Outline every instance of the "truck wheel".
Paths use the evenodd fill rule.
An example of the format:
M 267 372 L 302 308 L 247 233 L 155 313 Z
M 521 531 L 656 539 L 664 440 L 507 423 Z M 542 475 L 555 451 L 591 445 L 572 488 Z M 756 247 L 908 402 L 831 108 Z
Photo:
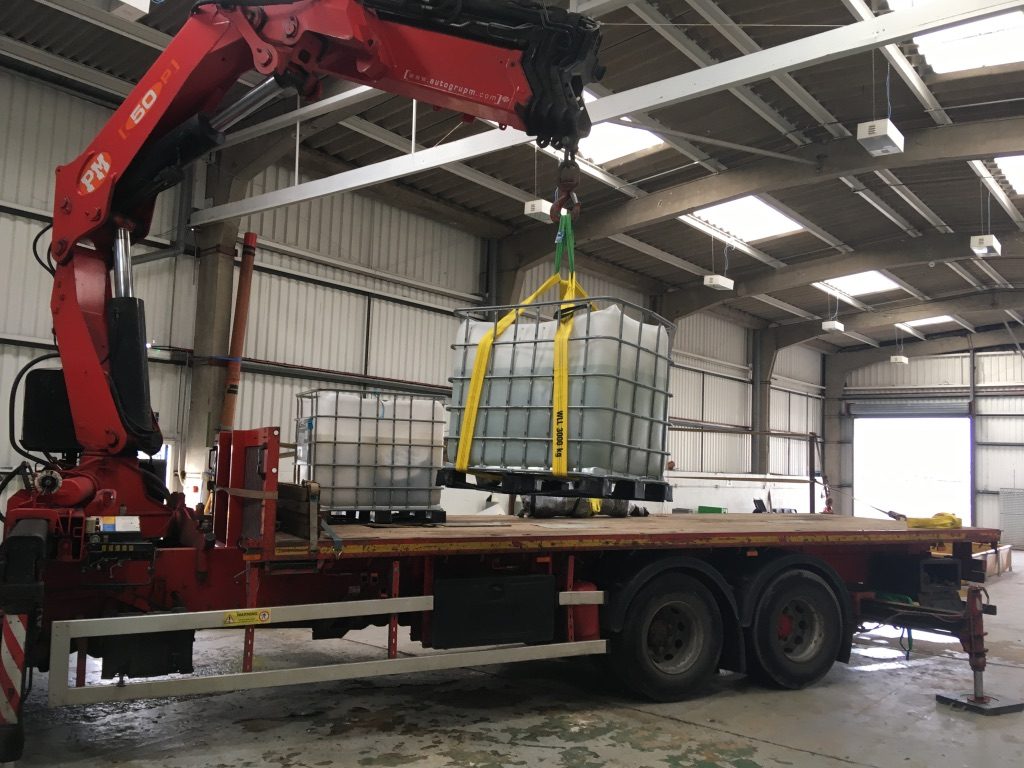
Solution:
M 626 614 L 623 631 L 611 639 L 611 665 L 616 674 L 627 687 L 639 694 L 657 701 L 674 701 L 693 694 L 716 672 L 722 648 L 723 632 L 722 620 L 718 605 L 709 590 L 698 581 L 685 575 L 672 573 L 656 578 L 634 597 Z
M 799 689 L 816 682 L 828 672 L 836 659 L 842 640 L 842 615 L 836 596 L 826 582 L 816 574 L 802 569 L 794 569 L 781 574 L 766 588 L 757 605 L 752 626 L 748 631 L 748 647 L 751 651 L 751 674 L 763 682 L 787 689 Z

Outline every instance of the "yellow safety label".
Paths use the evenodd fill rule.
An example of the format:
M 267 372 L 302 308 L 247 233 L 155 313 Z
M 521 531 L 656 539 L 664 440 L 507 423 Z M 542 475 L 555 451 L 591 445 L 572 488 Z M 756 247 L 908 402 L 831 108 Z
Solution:
M 230 611 L 224 613 L 223 626 L 238 626 L 262 624 L 269 623 L 271 619 L 271 610 L 267 608 Z

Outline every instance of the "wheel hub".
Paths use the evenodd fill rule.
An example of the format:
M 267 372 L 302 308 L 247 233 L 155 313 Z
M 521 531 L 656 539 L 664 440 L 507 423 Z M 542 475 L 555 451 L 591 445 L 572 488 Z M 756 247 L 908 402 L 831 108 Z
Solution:
M 702 625 L 697 620 L 691 607 L 681 602 L 673 602 L 665 605 L 656 612 L 648 625 L 646 646 L 649 659 L 661 671 L 671 674 L 678 674 L 684 672 L 696 661 L 704 642 Z
M 795 662 L 804 662 L 812 658 L 818 651 L 825 639 L 824 622 L 822 616 L 810 602 L 801 598 L 794 598 L 782 605 L 777 620 L 777 641 L 780 649 L 786 657 Z

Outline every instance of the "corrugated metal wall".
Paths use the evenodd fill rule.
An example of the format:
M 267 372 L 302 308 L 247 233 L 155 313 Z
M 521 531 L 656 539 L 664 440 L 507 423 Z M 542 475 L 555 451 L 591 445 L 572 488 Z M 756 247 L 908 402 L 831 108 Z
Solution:
M 584 264 L 577 271 L 578 281 L 591 296 L 607 296 L 621 299 L 640 306 L 647 306 L 647 301 L 643 293 L 632 286 L 612 279 L 587 269 Z M 552 264 L 542 262 L 523 272 L 519 300 L 524 299 L 540 286 L 553 272 Z M 538 302 L 557 301 L 559 297 L 556 289 L 552 289 L 537 299 Z
M 769 426 L 772 431 L 806 434 L 812 432 L 821 436 L 823 415 L 822 354 L 816 350 L 801 346 L 783 348 L 778 354 L 773 374 L 770 403 Z M 771 437 L 769 441 L 769 471 L 774 474 L 806 476 L 808 472 L 808 440 L 804 437 Z
M 734 376 L 745 371 L 749 373 L 748 333 L 745 329 L 714 315 L 706 313 L 697 313 L 680 319 L 677 324 L 673 346 L 676 361 L 704 370 Z
M 449 226 L 354 195 L 339 195 L 254 216 L 242 225 L 260 234 L 245 357 L 296 367 L 295 376 L 244 373 L 238 422 L 243 426 L 280 425 L 290 440 L 296 393 L 322 384 L 321 371 L 360 374 L 445 386 L 449 372 L 449 347 L 457 324 L 449 309 L 476 303 L 481 271 L 481 243 L 477 238 Z M 50 344 L 49 277 L 33 263 L 29 246 L 52 206 L 54 170 L 81 152 L 109 117 L 110 110 L 39 82 L 0 70 L 0 134 L 0 172 L 5 181 L 0 203 L 14 212 L 0 213 L 0 241 L 8 245 L 0 254 L 6 274 L 18 277 L 4 281 L 0 293 L 0 390 L 7 393 L 16 371 Z M 137 266 L 135 292 L 147 302 L 147 337 L 158 347 L 192 349 L 196 292 L 194 259 L 186 255 Z M 166 435 L 171 442 L 183 436 L 187 417 L 187 367 L 155 362 L 151 367 L 153 401 Z M 282 166 L 268 169 L 252 182 L 251 195 L 293 183 L 291 171 Z M 151 236 L 170 235 L 176 198 L 169 193 L 160 198 Z M 0 466 L 10 466 L 15 459 L 4 438 L 0 450 Z
M 975 362 L 976 386 L 974 407 L 975 435 L 975 502 L 978 525 L 997 527 L 999 519 L 999 490 L 1006 488 L 1024 488 L 1024 361 L 1020 354 L 1009 352 L 977 353 Z M 936 357 L 913 358 L 908 365 L 877 364 L 852 372 L 844 397 L 850 403 L 884 403 L 887 412 L 899 413 L 902 405 L 908 413 L 934 413 L 939 415 L 948 410 L 950 403 L 969 401 L 971 357 L 968 353 Z
M 680 472 L 745 473 L 750 471 L 750 436 L 741 432 L 751 427 L 751 391 L 747 331 L 716 316 L 702 313 L 679 319 L 673 341 L 673 359 L 675 366 L 672 370 L 670 416 L 685 429 L 696 429 L 700 431 L 671 431 L 669 439 L 670 454 Z

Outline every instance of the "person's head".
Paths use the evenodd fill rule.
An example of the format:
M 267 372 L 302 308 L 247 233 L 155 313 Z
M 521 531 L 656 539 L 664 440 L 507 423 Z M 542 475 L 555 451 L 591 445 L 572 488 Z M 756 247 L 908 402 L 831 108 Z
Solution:
M 666 469 L 669 471 L 673 471 L 675 468 L 675 463 L 673 460 L 669 459 L 666 464 Z
M 828 506 L 832 506 L 833 502 L 833 500 L 831 497 L 827 497 L 826 500 L 826 505 Z

